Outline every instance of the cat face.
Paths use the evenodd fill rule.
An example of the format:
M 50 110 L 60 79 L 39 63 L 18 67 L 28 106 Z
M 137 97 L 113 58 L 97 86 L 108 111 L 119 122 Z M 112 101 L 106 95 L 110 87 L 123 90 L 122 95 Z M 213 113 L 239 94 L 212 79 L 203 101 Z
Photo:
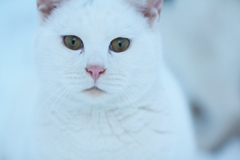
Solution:
M 63 88 L 62 98 L 67 97 L 72 97 L 84 103 L 103 105 L 106 101 L 116 103 L 125 102 L 132 103 L 146 94 L 150 88 L 154 87 L 154 83 L 158 77 L 158 71 L 160 60 L 160 43 L 158 33 L 155 27 L 160 12 L 158 8 L 161 3 L 157 4 L 156 1 L 153 1 L 136 5 L 132 1 L 120 0 L 96 0 L 92 1 L 86 0 L 80 0 L 56 1 L 50 1 L 53 3 L 46 3 L 46 1 L 40 0 L 38 4 L 42 19 L 37 34 L 35 50 L 38 68 L 43 81 L 47 84 L 54 84 L 52 88 L 55 88 L 50 92 L 57 92 L 55 90 Z

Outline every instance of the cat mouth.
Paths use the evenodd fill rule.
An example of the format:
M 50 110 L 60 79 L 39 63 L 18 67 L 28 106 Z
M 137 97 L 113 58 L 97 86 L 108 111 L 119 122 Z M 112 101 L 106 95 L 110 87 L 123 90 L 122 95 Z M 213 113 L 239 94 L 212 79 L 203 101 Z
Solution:
M 102 90 L 97 87 L 93 86 L 95 87 L 92 87 L 88 89 L 83 90 L 82 92 L 88 94 L 88 95 L 96 97 L 101 95 L 105 93 L 106 93 L 106 92 Z

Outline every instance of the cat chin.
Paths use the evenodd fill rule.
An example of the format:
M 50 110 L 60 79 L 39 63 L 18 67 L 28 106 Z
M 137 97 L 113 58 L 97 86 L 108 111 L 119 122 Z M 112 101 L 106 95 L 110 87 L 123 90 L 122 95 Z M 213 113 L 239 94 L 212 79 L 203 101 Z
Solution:
M 94 98 L 98 98 L 104 95 L 105 93 L 106 95 L 106 92 L 102 90 L 97 87 L 93 87 L 82 91 L 82 93 L 86 94 L 86 95 Z

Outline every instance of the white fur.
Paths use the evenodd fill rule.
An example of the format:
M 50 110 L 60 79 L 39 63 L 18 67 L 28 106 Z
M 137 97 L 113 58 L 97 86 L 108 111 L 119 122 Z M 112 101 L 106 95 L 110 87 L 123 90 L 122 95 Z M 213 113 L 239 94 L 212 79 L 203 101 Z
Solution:
M 29 160 L 104 160 L 151 160 L 168 159 L 191 160 L 195 149 L 190 119 L 185 100 L 177 84 L 165 66 L 162 57 L 159 32 L 148 24 L 148 20 L 136 7 L 123 0 L 96 0 L 92 1 L 86 0 L 68 0 L 57 7 L 45 21 L 39 25 L 36 38 L 35 52 L 37 67 L 41 83 L 41 87 L 37 105 L 32 108 L 31 118 L 32 124 L 29 131 L 30 150 L 27 151 Z M 94 81 L 85 69 L 88 64 L 96 64 L 105 66 L 106 72 L 97 80 L 97 86 L 106 92 L 100 95 L 86 94 L 81 91 L 93 87 Z M 109 45 L 112 40 L 119 37 L 125 37 L 130 39 L 131 43 L 129 49 L 121 53 L 115 53 L 109 50 Z M 63 44 L 62 35 L 75 35 L 81 38 L 84 44 L 84 49 L 75 51 L 69 49 Z M 182 149 L 182 144 L 187 150 Z

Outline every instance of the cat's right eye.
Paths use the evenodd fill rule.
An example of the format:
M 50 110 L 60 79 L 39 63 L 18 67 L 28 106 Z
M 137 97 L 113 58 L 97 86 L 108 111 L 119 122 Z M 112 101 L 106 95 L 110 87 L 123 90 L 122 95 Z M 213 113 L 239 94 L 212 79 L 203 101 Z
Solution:
M 66 47 L 73 50 L 77 50 L 83 48 L 83 43 L 81 39 L 79 37 L 71 35 L 67 35 L 69 36 L 64 36 L 63 39 L 64 43 Z

